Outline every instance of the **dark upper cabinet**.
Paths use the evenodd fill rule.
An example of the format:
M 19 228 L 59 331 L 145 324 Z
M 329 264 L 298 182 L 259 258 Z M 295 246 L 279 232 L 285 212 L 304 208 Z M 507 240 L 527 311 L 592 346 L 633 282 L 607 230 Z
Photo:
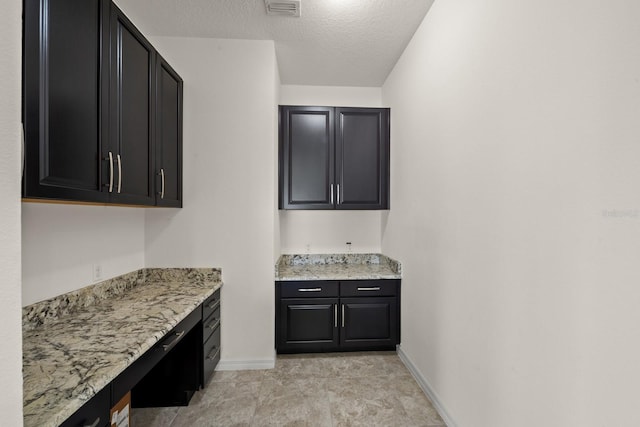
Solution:
M 153 98 L 155 69 L 154 65 L 155 51 L 152 46 L 118 8 L 112 4 L 111 22 L 110 117 L 110 141 L 109 150 L 114 165 L 110 170 L 113 181 L 111 200 L 118 203 L 149 205 L 155 204 L 153 174 L 154 170 L 153 121 Z
M 336 177 L 337 187 L 336 209 L 388 209 L 389 177 L 389 109 L 353 108 L 336 108 Z
M 330 107 L 280 107 L 280 207 L 286 209 L 333 209 L 335 200 L 334 163 L 335 142 L 334 129 L 334 109 Z
M 389 109 L 280 106 L 279 175 L 279 209 L 389 209 Z
M 103 191 L 103 151 L 108 139 L 108 112 L 106 106 L 108 98 L 108 63 L 109 39 L 104 36 L 109 20 L 109 2 L 100 0 L 25 0 L 24 5 L 23 93 L 23 123 L 25 135 L 25 164 L 22 195 L 26 198 L 41 198 L 103 202 L 108 201 L 108 194 Z
M 25 156 L 23 180 L 23 198 L 28 199 L 43 199 L 140 205 L 182 206 L 181 180 L 182 114 L 182 81 L 166 62 L 159 57 L 152 46 L 118 8 L 108 0 L 24 0 L 23 94 L 23 123 L 25 135 Z
M 156 202 L 157 206 L 182 207 L 182 104 L 183 82 L 180 77 L 162 57 L 158 55 L 156 63 L 156 110 L 155 114 L 156 130 L 156 162 L 155 166 L 156 180 Z

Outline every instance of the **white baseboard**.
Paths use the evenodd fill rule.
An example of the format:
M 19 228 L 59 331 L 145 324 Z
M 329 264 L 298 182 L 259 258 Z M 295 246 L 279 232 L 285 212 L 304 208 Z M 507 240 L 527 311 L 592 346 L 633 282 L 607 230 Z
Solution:
M 227 360 L 221 359 L 218 363 L 215 369 L 217 371 L 250 370 L 272 369 L 275 367 L 276 353 L 274 349 L 273 357 L 271 359 L 255 360 Z
M 431 401 L 438 412 L 448 427 L 456 427 L 456 424 L 448 412 L 443 405 L 437 394 L 426 379 L 403 350 L 401 346 L 397 346 L 397 353 L 401 360 L 413 376 L 416 381 L 427 396 Z

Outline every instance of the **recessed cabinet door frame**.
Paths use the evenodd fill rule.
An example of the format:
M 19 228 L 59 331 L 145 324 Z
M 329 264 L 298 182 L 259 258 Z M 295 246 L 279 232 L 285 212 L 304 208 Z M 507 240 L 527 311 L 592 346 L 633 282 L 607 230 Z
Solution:
M 337 190 L 334 181 L 334 152 L 335 148 L 334 139 L 334 107 L 314 107 L 280 106 L 280 164 L 279 169 L 280 191 L 279 207 L 285 209 L 333 209 Z
M 307 351 L 311 352 L 335 350 L 338 346 L 339 340 L 339 329 L 338 298 L 306 298 L 294 299 L 288 298 L 280 300 L 277 336 L 277 352 L 281 353 Z
M 182 207 L 182 135 L 183 81 L 177 73 L 161 56 L 157 54 L 156 67 L 156 193 L 156 205 L 167 207 Z
M 80 3 L 70 0 L 25 0 L 24 5 L 23 93 L 23 121 L 25 141 L 25 152 L 23 182 L 23 197 L 95 202 L 107 202 L 108 194 L 103 189 L 105 170 L 102 151 L 108 140 L 108 64 L 109 38 L 102 35 L 109 24 L 109 0 L 86 0 Z
M 398 343 L 397 302 L 396 297 L 354 297 L 340 299 L 341 322 L 340 343 L 341 348 L 357 348 L 364 347 L 372 349 L 379 348 L 386 348 L 394 346 Z
M 111 130 L 109 150 L 112 154 L 114 166 L 113 177 L 113 187 L 110 200 L 117 203 L 148 205 L 155 205 L 154 182 L 154 108 L 153 95 L 155 88 L 155 51 L 153 47 L 124 14 L 112 3 L 111 24 L 111 84 L 110 107 Z
M 336 172 L 337 192 L 336 209 L 388 209 L 389 205 L 388 197 L 389 181 L 389 109 L 361 108 L 345 108 L 337 107 L 336 112 Z

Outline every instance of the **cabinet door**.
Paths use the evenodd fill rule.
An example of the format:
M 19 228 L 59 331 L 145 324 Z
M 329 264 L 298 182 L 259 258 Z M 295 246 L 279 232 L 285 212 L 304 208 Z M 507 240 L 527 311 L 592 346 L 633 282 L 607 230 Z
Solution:
M 182 104 L 183 82 L 179 75 L 175 72 L 163 58 L 157 55 L 156 68 L 156 187 L 156 202 L 157 206 L 182 207 Z
M 111 25 L 111 91 L 110 104 L 111 121 L 110 150 L 114 158 L 114 185 L 111 194 L 111 201 L 118 203 L 155 205 L 155 196 L 153 192 L 153 175 L 154 163 L 153 148 L 152 103 L 154 83 L 154 60 L 155 52 L 152 46 L 118 8 L 112 4 Z
M 398 342 L 398 324 L 397 301 L 395 297 L 356 298 L 341 298 L 341 328 L 340 345 L 344 348 L 381 349 L 386 348 L 393 349 Z
M 278 353 L 309 351 L 326 351 L 338 348 L 338 298 L 302 298 L 300 299 L 284 299 L 280 300 L 278 324 L 276 341 Z
M 102 38 L 102 26 L 108 26 L 109 12 L 108 1 L 96 0 L 77 1 L 71 0 L 25 0 L 24 9 L 23 117 L 25 135 L 25 165 L 22 195 L 26 198 L 42 198 L 102 202 L 108 200 L 108 194 L 102 190 L 104 166 L 102 148 L 108 137 L 108 37 Z
M 337 194 L 337 209 L 388 209 L 389 169 L 389 109 L 357 108 L 336 108 L 336 171 L 338 187 Z
M 334 109 L 330 107 L 288 107 L 280 107 L 280 167 L 279 176 L 280 182 L 279 207 L 285 209 L 333 209 L 335 197 L 334 172 Z

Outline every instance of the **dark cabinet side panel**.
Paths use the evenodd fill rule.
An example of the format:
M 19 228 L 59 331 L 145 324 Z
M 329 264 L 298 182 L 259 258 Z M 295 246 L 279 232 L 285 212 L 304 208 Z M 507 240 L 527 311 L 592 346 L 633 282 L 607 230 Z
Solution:
M 336 108 L 336 168 L 337 182 L 340 186 L 337 202 L 337 209 L 388 209 L 389 144 L 389 109 L 359 108 Z
M 111 30 L 111 135 L 110 148 L 115 158 L 114 190 L 111 194 L 111 200 L 120 203 L 129 203 L 155 205 L 155 197 L 153 193 L 153 128 L 152 124 L 153 110 L 152 98 L 154 78 L 154 49 L 118 8 L 112 5 Z
M 280 160 L 281 164 L 280 207 L 287 209 L 333 209 L 334 146 L 333 117 L 333 108 L 327 107 L 280 107 L 280 125 L 281 145 Z
M 102 143 L 107 140 L 107 88 L 108 38 L 102 38 L 103 26 L 108 26 L 108 2 L 99 0 L 76 1 L 68 0 L 26 0 L 24 14 L 23 100 L 23 118 L 25 130 L 25 148 L 24 197 L 106 202 L 108 195 L 102 191 Z

